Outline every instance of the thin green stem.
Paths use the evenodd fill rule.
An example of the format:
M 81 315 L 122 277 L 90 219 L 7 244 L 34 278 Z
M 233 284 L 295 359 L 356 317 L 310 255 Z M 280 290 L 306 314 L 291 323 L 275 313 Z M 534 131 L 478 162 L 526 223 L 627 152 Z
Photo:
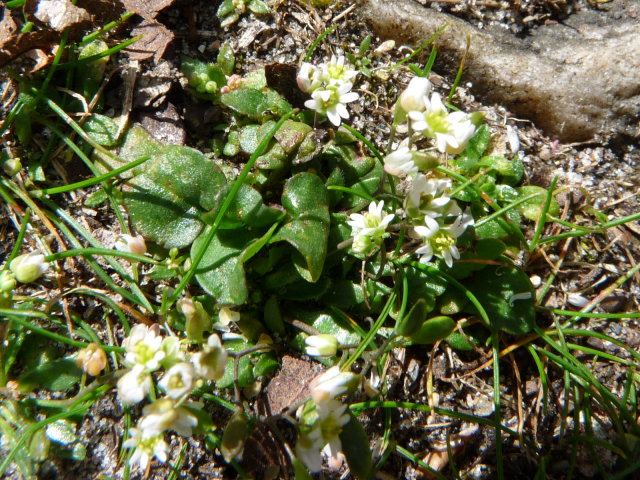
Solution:
M 99 248 L 81 248 L 77 249 L 72 249 L 56 253 L 45 257 L 45 261 L 52 262 L 63 258 L 67 258 L 77 256 L 88 256 L 95 255 L 119 257 L 134 261 L 138 261 L 143 263 L 158 264 L 158 261 L 152 258 L 143 255 L 126 252 L 113 249 Z
M 15 243 L 11 252 L 7 258 L 5 264 L 2 269 L 2 271 L 8 269 L 11 262 L 19 253 L 22 249 L 23 243 L 27 228 L 29 224 L 31 215 L 31 210 L 27 209 L 23 218 Z
M 310 59 L 313 53 L 322 40 L 328 35 L 336 29 L 337 29 L 338 25 L 333 25 L 320 34 L 316 39 L 311 45 L 308 50 L 304 58 L 304 62 L 308 62 Z
M 67 185 L 46 189 L 39 190 L 32 192 L 35 194 L 51 195 L 69 192 L 70 191 L 95 185 L 115 177 L 126 171 L 130 170 L 147 161 L 152 157 L 146 156 L 133 161 L 123 166 L 119 167 L 104 174 L 93 178 Z
M 35 333 L 76 348 L 82 348 L 87 347 L 90 343 L 70 339 L 66 336 L 57 334 L 41 327 L 36 326 L 21 317 L 32 318 L 40 318 L 49 320 L 50 316 L 38 311 L 0 309 L 0 319 L 5 321 L 9 319 Z M 115 352 L 122 353 L 126 350 L 121 347 L 117 347 L 105 345 L 101 345 L 101 348 L 107 352 Z
M 529 251 L 532 252 L 537 246 L 547 221 L 547 217 L 553 198 L 553 193 L 555 189 L 556 185 L 558 181 L 558 177 L 556 175 L 553 179 L 549 188 L 539 217 L 535 228 L 533 237 L 529 243 Z

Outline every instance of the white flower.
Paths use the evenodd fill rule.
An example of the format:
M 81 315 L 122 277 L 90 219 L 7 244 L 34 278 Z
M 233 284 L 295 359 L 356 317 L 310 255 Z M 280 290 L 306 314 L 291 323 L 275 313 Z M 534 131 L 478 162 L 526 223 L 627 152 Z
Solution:
M 356 70 L 351 69 L 349 65 L 345 65 L 345 57 L 341 55 L 337 57 L 333 55 L 328 63 L 326 63 L 321 66 L 322 75 L 322 80 L 326 82 L 330 86 L 343 84 L 352 80 L 360 73 Z
M 339 436 L 342 431 L 342 427 L 348 423 L 350 418 L 346 411 L 347 406 L 334 399 L 329 399 L 316 404 L 316 410 L 318 414 L 318 418 L 317 423 L 319 424 L 322 435 L 322 440 L 325 445 L 323 451 L 335 459 L 342 450 L 342 445 Z
M 191 356 L 191 361 L 196 371 L 197 375 L 207 380 L 218 380 L 224 373 L 228 357 L 227 351 L 222 345 L 219 337 L 216 333 L 209 336 L 208 341 L 201 352 L 196 353 Z
M 393 214 L 388 214 L 383 217 L 384 200 L 377 204 L 371 201 L 367 213 L 363 214 L 351 214 L 346 223 L 351 226 L 354 240 L 352 248 L 356 253 L 364 253 L 373 246 L 379 246 L 383 238 L 386 228 L 392 220 L 394 216 Z
M 425 136 L 436 140 L 436 147 L 442 153 L 457 154 L 464 150 L 468 141 L 472 138 L 475 133 L 476 129 L 471 116 L 463 112 L 448 112 L 438 93 L 433 93 L 430 100 L 424 96 L 425 107 L 424 111 L 410 111 L 408 114 L 414 131 L 421 132 Z
M 139 324 L 132 328 L 128 337 L 123 341 L 123 345 L 126 349 L 125 362 L 131 365 L 142 365 L 149 371 L 157 370 L 160 366 L 160 362 L 165 358 L 165 352 L 162 348 L 163 337 L 159 333 L 159 327 L 156 325 L 149 327 L 143 324 Z
M 414 77 L 409 83 L 407 87 L 400 96 L 399 101 L 401 107 L 405 112 L 416 111 L 421 111 L 425 109 L 425 97 L 428 97 L 432 87 L 431 83 L 426 77 Z
M 436 132 L 436 141 L 438 150 L 443 153 L 457 154 L 463 151 L 466 147 L 469 140 L 474 136 L 476 129 L 469 116 L 463 112 L 452 112 L 447 117 L 448 128 L 445 133 Z
M 128 462 L 131 467 L 138 465 L 141 471 L 146 471 L 151 458 L 154 456 L 162 463 L 167 462 L 169 447 L 161 435 L 149 437 L 143 437 L 142 430 L 134 427 L 129 429 L 130 438 L 123 443 L 123 448 L 131 448 L 135 449 Z
M 150 374 L 146 372 L 143 365 L 135 365 L 132 369 L 123 375 L 117 382 L 118 397 L 121 403 L 126 404 L 135 404 L 143 400 L 150 390 L 151 389 L 152 381 Z
M 194 367 L 189 363 L 183 362 L 175 365 L 168 370 L 157 384 L 168 394 L 166 395 L 175 400 L 186 394 L 192 390 L 194 386 L 194 378 L 195 374 Z
M 322 460 L 321 451 L 324 445 L 320 424 L 315 424 L 309 431 L 299 435 L 296 445 L 296 455 L 312 473 L 320 471 L 322 468 Z
M 340 126 L 342 118 L 346 119 L 350 117 L 345 104 L 358 100 L 359 96 L 356 92 L 351 92 L 352 83 L 346 82 L 339 85 L 333 86 L 328 86 L 323 89 L 317 89 L 311 94 L 312 99 L 305 102 L 306 107 L 322 114 L 326 114 L 333 125 Z
M 400 144 L 397 149 L 384 157 L 384 170 L 388 173 L 395 176 L 407 175 L 419 172 L 419 170 L 414 161 L 414 156 L 415 150 L 409 149 L 409 139 L 405 139 Z
M 438 256 L 444 259 L 447 266 L 452 268 L 453 264 L 453 259 L 459 259 L 460 255 L 456 245 L 456 239 L 465 231 L 467 227 L 474 224 L 474 219 L 467 211 L 457 216 L 453 223 L 442 227 L 437 220 L 428 215 L 424 216 L 425 226 L 414 226 L 415 233 L 422 237 L 424 244 L 416 250 L 417 255 L 421 255 L 420 262 L 425 263 L 429 262 L 434 255 Z
M 322 451 L 331 457 L 336 458 L 342 451 L 342 444 L 339 436 L 344 426 L 350 421 L 350 417 L 346 412 L 347 406 L 332 398 L 328 398 L 316 404 L 316 408 L 317 418 L 309 430 L 301 434 L 296 445 L 296 453 L 298 457 L 307 467 L 312 473 L 321 470 L 322 460 L 320 452 Z
M 321 72 L 317 67 L 309 63 L 305 62 L 301 66 L 296 78 L 298 86 L 304 93 L 311 93 L 322 85 Z
M 312 380 L 310 384 L 311 395 L 315 403 L 318 404 L 343 394 L 356 387 L 360 380 L 359 376 L 351 372 L 341 372 L 339 366 L 334 366 L 329 369 Z
M 451 180 L 447 179 L 431 178 L 427 178 L 424 174 L 419 174 L 414 178 L 410 189 L 407 194 L 406 199 L 405 209 L 408 215 L 412 217 L 420 216 L 426 214 L 433 218 L 437 218 L 444 215 L 458 215 L 462 212 L 455 201 L 451 201 L 451 198 L 447 194 L 451 188 Z
M 338 345 L 338 342 L 335 336 L 326 334 L 321 334 L 319 335 L 314 335 L 308 336 L 305 340 L 306 345 L 305 352 L 311 356 L 332 356 L 336 354 Z
M 17 280 L 22 283 L 30 283 L 35 281 L 48 271 L 51 266 L 45 260 L 45 256 L 36 250 L 36 251 L 21 255 L 12 260 L 9 267 L 14 274 Z
M 197 417 L 186 408 L 182 407 L 176 407 L 175 402 L 168 398 L 162 398 L 144 407 L 143 412 L 143 416 L 137 424 L 142 430 L 145 437 L 158 435 L 167 430 L 172 430 L 181 435 L 187 437 L 191 436 L 193 428 L 197 426 L 198 422 Z M 199 406 L 199 404 L 192 403 L 193 406 Z
M 116 250 L 126 252 L 137 254 L 141 255 L 146 253 L 146 245 L 145 241 L 143 237 L 139 235 L 137 236 L 133 236 L 125 234 L 121 234 L 116 240 L 114 246 Z

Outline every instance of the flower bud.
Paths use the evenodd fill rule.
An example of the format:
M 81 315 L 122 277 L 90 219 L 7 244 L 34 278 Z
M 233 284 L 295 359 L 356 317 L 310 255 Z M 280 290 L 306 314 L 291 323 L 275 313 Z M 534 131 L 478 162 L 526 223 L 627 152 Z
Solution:
M 106 366 L 107 362 L 107 358 L 103 349 L 96 343 L 90 343 L 86 348 L 81 349 L 76 359 L 77 366 L 90 375 L 95 376 L 99 375 Z
M 143 237 L 139 235 L 134 237 L 130 235 L 124 234 L 120 234 L 114 245 L 115 249 L 119 251 L 143 255 L 147 250 L 145 241 Z
M 177 303 L 177 310 L 184 315 L 186 319 L 186 323 L 185 327 L 188 340 L 200 342 L 203 341 L 203 332 L 209 330 L 211 327 L 211 319 L 200 302 L 192 300 L 191 298 L 182 298 Z
M 29 283 L 33 282 L 42 276 L 49 268 L 49 264 L 45 262 L 45 256 L 36 251 L 16 257 L 10 264 L 10 270 L 14 273 L 17 280 L 22 283 Z
M 424 77 L 414 77 L 410 82 L 406 89 L 402 93 L 399 100 L 400 105 L 405 112 L 413 111 L 417 110 L 418 111 L 424 110 L 425 106 L 424 97 L 429 95 L 432 87 L 430 81 Z
M 7 160 L 2 164 L 2 168 L 7 175 L 11 177 L 18 173 L 22 169 L 21 158 L 12 158 Z
M 313 356 L 332 356 L 336 354 L 338 346 L 338 341 L 333 335 L 323 334 L 315 335 L 310 336 L 305 339 L 306 346 L 305 350 L 308 355 Z

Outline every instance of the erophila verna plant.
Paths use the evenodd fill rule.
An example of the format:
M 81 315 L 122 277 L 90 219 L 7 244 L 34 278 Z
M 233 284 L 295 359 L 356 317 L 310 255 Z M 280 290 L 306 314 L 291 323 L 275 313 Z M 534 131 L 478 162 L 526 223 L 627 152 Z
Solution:
M 7 331 L 17 346 L 2 358 L 1 383 L 12 377 L 23 348 L 38 349 L 44 338 L 66 343 L 74 352 L 53 352 L 25 366 L 12 388 L 26 396 L 36 388 L 69 393 L 69 397 L 25 405 L 17 394 L 0 412 L 3 439 L 11 454 L 0 465 L 0 476 L 15 461 L 27 476 L 34 472 L 30 458 L 19 449 L 24 443 L 40 462 L 50 453 L 81 459 L 84 453 L 77 431 L 82 418 L 100 397 L 113 390 L 127 422 L 122 441 L 123 471 L 148 473 L 156 465 L 169 463 L 178 473 L 185 454 L 175 455 L 175 439 L 195 436 L 245 478 L 242 461 L 246 441 L 260 428 L 270 429 L 284 442 L 283 428 L 295 433 L 295 444 L 282 447 L 288 463 L 279 466 L 306 480 L 328 463 L 336 469 L 344 463 L 356 479 L 373 478 L 389 454 L 372 448 L 371 438 L 357 415 L 368 408 L 384 407 L 389 390 L 384 363 L 395 348 L 444 342 L 454 349 L 473 350 L 491 342 L 495 358 L 495 420 L 500 426 L 499 334 L 525 335 L 535 327 L 535 289 L 516 261 L 520 252 L 534 250 L 545 222 L 559 212 L 552 192 L 538 187 L 517 187 L 524 173 L 521 157 L 495 155 L 483 112 L 462 112 L 428 80 L 430 67 L 392 70 L 379 56 L 393 47 L 388 43 L 370 55 L 371 38 L 366 38 L 356 52 L 337 51 L 322 58 L 312 48 L 298 66 L 296 84 L 308 97 L 299 111 L 268 80 L 263 69 L 235 75 L 236 57 L 229 44 L 222 45 L 215 64 L 184 57 L 181 68 L 193 95 L 216 104 L 225 116 L 213 135 L 210 153 L 158 141 L 137 124 L 122 131 L 120 122 L 99 113 L 86 114 L 82 128 L 68 116 L 83 145 L 72 150 L 86 162 L 104 188 L 89 198 L 93 207 L 109 203 L 119 214 L 121 231 L 105 249 L 87 229 L 58 207 L 51 197 L 77 187 L 40 188 L 41 179 L 31 178 L 29 187 L 46 211 L 59 212 L 54 223 L 74 248 L 55 254 L 47 241 L 24 253 L 15 248 L 0 275 L 0 308 L 12 321 Z M 56 302 L 43 303 L 20 294 L 21 285 L 53 281 L 66 267 L 62 260 L 81 255 L 108 290 L 79 287 L 60 295 L 88 295 L 106 304 L 120 322 L 106 338 L 77 316 L 68 317 L 78 341 L 36 326 L 29 318 L 39 318 L 49 329 L 65 327 L 64 309 Z M 292 350 L 328 367 L 311 381 L 306 396 L 280 412 L 258 413 L 251 404 L 280 366 L 282 353 Z M 367 137 L 367 120 L 353 113 L 370 93 L 358 86 L 363 81 L 397 82 L 386 145 L 375 146 Z M 31 99 L 29 115 L 58 135 L 59 131 L 41 112 L 58 111 L 30 81 L 22 79 L 23 94 Z M 217 11 L 225 26 L 235 22 L 243 12 L 266 13 L 266 3 L 225 0 Z M 532 241 L 521 232 L 527 222 L 538 225 Z M 29 425 L 31 436 L 16 440 L 21 421 Z M 16 174 L 13 161 L 5 184 L 21 191 L 9 177 Z M 495 427 L 496 442 L 508 430 Z M 26 419 L 36 410 L 41 421 Z M 119 208 L 124 206 L 131 228 Z

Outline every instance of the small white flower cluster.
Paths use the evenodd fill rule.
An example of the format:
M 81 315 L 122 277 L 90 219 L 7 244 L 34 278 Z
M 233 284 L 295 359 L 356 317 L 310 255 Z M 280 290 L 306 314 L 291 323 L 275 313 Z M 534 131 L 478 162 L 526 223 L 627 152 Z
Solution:
M 410 136 L 401 141 L 397 148 L 384 158 L 386 172 L 395 176 L 408 177 L 405 204 L 405 214 L 412 226 L 412 236 L 422 241 L 422 245 L 416 250 L 422 263 L 427 263 L 435 256 L 442 258 L 450 268 L 454 260 L 461 257 L 456 245 L 457 240 L 475 221 L 468 210 L 463 212 L 456 201 L 450 197 L 451 180 L 438 177 L 434 172 L 434 167 L 438 166 L 440 154 L 457 154 L 463 151 L 476 132 L 476 124 L 482 115 L 459 112 L 448 112 L 439 94 L 431 92 L 432 86 L 428 79 L 415 76 L 401 95 L 396 105 L 395 124 L 399 131 L 408 131 Z M 435 148 L 423 150 L 412 147 L 412 142 L 424 137 L 434 140 Z
M 306 107 L 327 116 L 333 125 L 339 126 L 343 118 L 346 119 L 350 117 L 345 105 L 358 99 L 359 95 L 351 90 L 353 86 L 353 79 L 358 75 L 359 71 L 351 69 L 349 65 L 345 65 L 345 56 L 332 56 L 330 61 L 317 66 L 306 62 L 301 65 L 297 78 L 297 84 L 302 91 L 310 94 L 312 98 L 304 103 Z
M 401 95 L 397 107 L 401 112 L 401 117 L 408 116 L 413 131 L 425 137 L 435 140 L 437 150 L 442 153 L 457 154 L 464 150 L 468 142 L 476 132 L 477 114 L 472 115 L 459 111 L 449 112 L 437 92 L 431 92 L 432 86 L 428 79 L 423 77 L 415 77 L 410 82 L 407 88 Z
M 423 245 L 415 251 L 420 256 L 420 263 L 428 263 L 434 255 L 443 258 L 448 267 L 453 267 L 453 259 L 459 259 L 460 255 L 456 243 L 457 238 L 462 235 L 467 228 L 474 224 L 474 219 L 468 211 L 463 212 L 455 200 L 451 199 L 448 194 L 451 188 L 451 181 L 447 179 L 426 178 L 424 174 L 420 174 L 413 179 L 413 184 L 406 198 L 406 213 L 415 215 L 413 231 L 414 236 L 422 240 Z
M 384 201 L 380 201 L 378 204 L 371 202 L 367 212 L 363 214 L 356 213 L 350 215 L 349 219 L 346 223 L 352 228 L 352 235 L 353 239 L 352 250 L 357 253 L 361 254 L 365 254 L 380 246 L 385 235 L 386 228 L 393 219 L 395 215 L 391 214 L 383 215 Z
M 350 420 L 346 405 L 340 402 L 337 398 L 355 388 L 360 383 L 360 376 L 350 372 L 341 372 L 338 366 L 334 366 L 314 379 L 311 383 L 311 395 L 315 409 L 312 423 L 300 426 L 302 430 L 296 446 L 296 453 L 298 457 L 307 467 L 312 472 L 320 471 L 322 467 L 322 452 L 333 459 L 337 459 L 342 451 L 342 444 L 339 436 L 343 428 Z M 309 418 L 304 418 L 307 423 Z
M 134 428 L 129 429 L 130 438 L 123 443 L 124 447 L 135 449 L 129 461 L 129 465 L 139 465 L 142 470 L 146 470 L 151 458 L 155 456 L 161 462 L 166 461 L 168 446 L 164 439 L 164 432 L 172 430 L 183 436 L 190 436 L 199 422 L 192 410 L 200 408 L 200 404 L 188 401 L 188 396 L 194 388 L 206 381 L 217 380 L 223 375 L 228 355 L 217 334 L 212 334 L 200 351 L 193 353 L 182 351 L 179 339 L 174 336 L 162 336 L 158 326 L 135 325 L 123 342 L 125 351 L 124 363 L 129 369 L 117 382 L 118 396 L 121 403 L 128 405 L 139 403 L 149 394 L 153 386 L 153 373 L 162 369 L 166 370 L 157 383 L 158 387 L 166 394 L 143 408 L 143 415 Z

